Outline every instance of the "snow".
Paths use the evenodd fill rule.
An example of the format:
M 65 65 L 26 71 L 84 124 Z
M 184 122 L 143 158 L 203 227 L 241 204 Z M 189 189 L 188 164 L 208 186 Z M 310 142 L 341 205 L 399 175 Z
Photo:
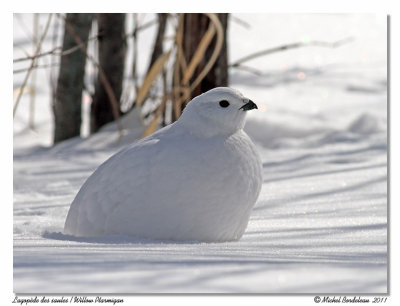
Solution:
M 46 81 L 40 84 L 37 96 L 37 132 L 26 130 L 28 98 L 24 96 L 14 122 L 14 291 L 18 293 L 224 293 L 367 293 L 382 294 L 387 292 L 387 140 L 386 15 L 355 15 L 260 15 L 234 14 L 251 25 L 251 30 L 232 22 L 229 31 L 231 61 L 258 50 L 293 42 L 316 40 L 333 41 L 352 36 L 353 41 L 338 48 L 307 47 L 262 57 L 245 64 L 263 72 L 259 76 L 237 69 L 231 69 L 231 85 L 261 106 L 259 112 L 250 112 L 245 129 L 256 144 L 262 158 L 264 180 L 260 196 L 251 215 L 247 230 L 239 242 L 213 243 L 176 243 L 119 236 L 106 236 L 98 238 L 76 238 L 61 234 L 69 206 L 83 182 L 101 163 L 143 132 L 134 119 L 130 120 L 133 129 L 126 128 L 131 138 L 117 145 L 115 128 L 112 124 L 93 137 L 71 140 L 49 148 L 51 136 L 51 111 Z M 14 19 L 14 41 L 26 41 L 25 34 Z M 48 69 L 38 70 L 38 79 L 48 80 Z M 19 85 L 24 74 L 15 74 L 14 87 Z M 14 58 L 24 55 L 14 49 Z M 47 41 L 44 48 L 51 48 L 51 41 Z M 30 25 L 29 15 L 22 18 Z

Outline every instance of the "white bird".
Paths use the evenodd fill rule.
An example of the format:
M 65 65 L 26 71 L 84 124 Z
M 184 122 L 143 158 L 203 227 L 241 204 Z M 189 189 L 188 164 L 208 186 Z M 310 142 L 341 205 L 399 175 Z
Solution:
M 260 192 L 262 181 L 262 168 L 260 159 L 254 144 L 243 130 L 246 111 L 257 108 L 256 104 L 234 89 L 223 87 L 219 87 L 197 96 L 186 106 L 179 120 L 149 136 L 132 144 L 108 159 L 86 180 L 72 203 L 65 223 L 64 234 L 77 236 L 128 235 L 138 238 L 189 241 L 230 241 L 240 239 L 246 229 L 251 212 Z

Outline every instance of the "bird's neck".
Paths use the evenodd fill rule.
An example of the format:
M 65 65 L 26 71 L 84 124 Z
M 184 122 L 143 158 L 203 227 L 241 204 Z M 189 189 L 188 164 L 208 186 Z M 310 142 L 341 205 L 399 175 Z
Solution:
M 231 130 L 222 131 L 221 129 L 217 129 L 212 123 L 206 125 L 203 118 L 200 120 L 197 118 L 181 116 L 176 123 L 181 128 L 195 137 L 203 139 L 217 137 L 228 137 L 238 131 L 236 130 L 229 131 Z

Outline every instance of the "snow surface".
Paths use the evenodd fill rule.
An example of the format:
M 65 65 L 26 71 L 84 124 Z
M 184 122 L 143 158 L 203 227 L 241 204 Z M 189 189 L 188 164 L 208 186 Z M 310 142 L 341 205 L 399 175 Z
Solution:
M 237 14 L 252 26 L 249 30 L 233 22 L 229 30 L 231 61 L 258 50 L 298 41 L 317 40 L 332 41 L 351 36 L 353 41 L 336 49 L 310 47 L 274 54 L 251 61 L 247 64 L 263 73 L 259 76 L 237 69 L 231 69 L 231 85 L 260 105 L 260 112 L 250 112 L 245 129 L 256 144 L 263 161 L 264 180 L 260 196 L 252 213 L 247 230 L 240 241 L 225 243 L 176 243 L 109 236 L 98 238 L 75 238 L 61 234 L 69 206 L 83 182 L 100 164 L 143 131 L 134 119 L 129 121 L 133 129 L 127 128 L 128 137 L 116 146 L 115 126 L 110 125 L 93 137 L 68 140 L 54 147 L 49 147 L 51 136 L 51 113 L 46 69 L 38 70 L 39 90 L 37 97 L 37 133 L 27 130 L 28 95 L 23 97 L 14 122 L 14 292 L 22 293 L 248 293 L 387 293 L 387 130 L 386 17 L 377 15 L 255 15 Z M 21 48 L 29 48 L 26 35 L 17 18 L 31 25 L 31 15 L 19 16 L 14 20 L 15 58 L 23 55 Z M 21 84 L 24 74 L 14 74 L 14 86 Z M 51 41 L 47 41 L 45 47 L 51 48 Z M 147 34 L 151 45 L 151 30 Z M 40 21 L 45 23 L 45 14 Z

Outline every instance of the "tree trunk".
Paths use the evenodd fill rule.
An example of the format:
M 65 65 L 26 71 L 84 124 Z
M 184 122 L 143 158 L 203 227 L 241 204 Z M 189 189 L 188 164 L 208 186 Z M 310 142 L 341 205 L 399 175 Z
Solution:
M 225 13 L 217 14 L 220 21 L 222 25 L 224 33 L 224 38 L 222 48 L 220 53 L 216 61 L 211 70 L 207 75 L 202 82 L 202 86 L 203 92 L 216 87 L 221 86 L 225 87 L 229 85 L 228 70 L 228 65 L 227 42 L 227 34 L 228 18 L 229 14 Z M 206 56 L 209 59 L 211 56 L 216 42 L 216 38 L 214 37 L 211 47 L 207 49 Z
M 125 14 L 114 14 L 106 13 L 97 15 L 98 24 L 99 58 L 99 63 L 104 71 L 116 97 L 117 101 L 120 101 L 122 90 L 125 55 L 126 51 L 125 32 Z M 115 120 L 112 110 L 111 102 L 100 79 L 98 79 L 95 86 L 95 92 L 92 103 L 91 110 L 91 133 L 96 132 L 99 128 L 107 123 Z
M 224 31 L 224 42 L 220 53 L 215 63 L 207 75 L 195 89 L 192 93 L 192 96 L 196 96 L 215 87 L 222 86 L 228 86 L 227 41 L 226 33 L 227 35 L 228 13 L 220 13 L 222 14 L 217 14 Z M 183 48 L 186 61 L 189 63 L 198 46 L 200 41 L 207 30 L 210 22 L 208 17 L 205 14 L 185 14 L 184 21 Z M 207 50 L 205 56 L 202 61 L 198 66 L 190 82 L 192 82 L 203 69 L 210 58 L 215 47 L 216 39 L 214 36 L 213 40 Z
M 63 56 L 62 55 L 53 110 L 55 123 L 54 136 L 54 143 L 80 135 L 81 117 L 81 109 L 82 93 L 84 86 L 84 72 L 86 60 L 85 54 L 79 50 Z M 92 14 L 83 14 L 75 13 L 66 15 L 66 23 L 72 26 L 75 32 L 83 42 L 87 42 L 88 36 L 92 21 Z M 65 51 L 77 45 L 74 38 L 65 26 L 62 51 Z

